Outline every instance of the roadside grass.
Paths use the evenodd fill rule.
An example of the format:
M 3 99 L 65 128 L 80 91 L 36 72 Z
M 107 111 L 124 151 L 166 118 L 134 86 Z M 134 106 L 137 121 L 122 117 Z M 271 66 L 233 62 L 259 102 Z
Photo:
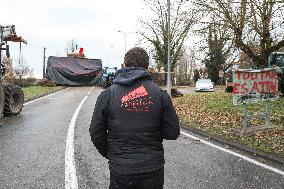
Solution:
M 62 86 L 49 87 L 41 86 L 30 86 L 32 87 L 27 87 L 23 88 L 24 95 L 25 97 L 25 101 L 37 96 L 39 96 L 50 93 L 51 92 L 58 90 L 62 88 Z
M 277 154 L 284 158 L 284 99 L 283 97 L 278 100 L 271 102 L 271 124 L 278 127 L 278 129 L 270 130 L 265 132 L 252 134 L 254 135 L 240 137 L 232 132 L 235 129 L 242 128 L 242 106 L 234 106 L 232 100 L 233 99 L 232 94 L 221 92 L 217 92 L 213 93 L 199 93 L 189 94 L 179 98 L 175 98 L 173 101 L 176 110 L 182 123 L 209 133 L 212 134 L 217 135 L 226 139 L 241 143 L 248 146 L 265 152 Z M 248 108 L 250 114 L 260 113 L 265 111 L 265 107 L 262 103 L 249 105 Z M 266 120 L 262 120 L 252 120 L 249 122 L 250 126 L 264 125 Z

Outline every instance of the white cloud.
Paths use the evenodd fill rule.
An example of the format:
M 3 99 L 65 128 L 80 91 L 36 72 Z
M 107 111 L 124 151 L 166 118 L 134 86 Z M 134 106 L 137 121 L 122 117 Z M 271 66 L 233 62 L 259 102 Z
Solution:
M 84 47 L 86 55 L 91 58 L 101 58 L 105 65 L 119 66 L 123 62 L 124 48 L 124 35 L 116 31 L 121 30 L 127 32 L 132 32 L 137 30 L 137 20 L 139 16 L 146 15 L 145 11 L 143 0 L 125 0 L 121 1 L 113 0 L 86 0 L 82 1 L 68 0 L 51 0 L 47 1 L 37 0 L 0 0 L 1 9 L 0 16 L 0 25 L 16 25 L 17 34 L 24 37 L 28 41 L 28 45 L 22 48 L 24 56 L 28 64 L 34 69 L 35 75 L 40 77 L 42 74 L 42 67 L 43 47 L 47 48 L 47 55 L 56 55 L 65 56 L 64 51 L 66 42 L 74 39 L 80 46 Z M 129 34 L 127 37 L 127 47 L 133 46 L 139 37 L 137 34 Z M 10 43 L 11 47 L 11 54 L 15 60 L 18 56 L 18 47 L 14 44 Z

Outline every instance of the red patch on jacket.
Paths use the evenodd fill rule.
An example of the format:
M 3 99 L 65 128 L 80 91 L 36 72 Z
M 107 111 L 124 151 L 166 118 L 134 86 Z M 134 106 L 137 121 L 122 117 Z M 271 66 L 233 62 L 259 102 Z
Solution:
M 140 86 L 127 94 L 121 98 L 121 107 L 125 109 L 130 112 L 148 112 L 150 107 L 150 105 L 154 104 L 149 95 L 147 91 L 143 85 Z

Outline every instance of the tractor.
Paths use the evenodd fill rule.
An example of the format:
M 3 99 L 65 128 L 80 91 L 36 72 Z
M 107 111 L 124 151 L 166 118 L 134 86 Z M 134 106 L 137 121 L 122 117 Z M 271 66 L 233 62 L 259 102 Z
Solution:
M 111 67 L 104 67 L 104 69 L 102 77 L 102 84 L 101 84 L 103 88 L 106 88 L 112 85 L 113 83 L 113 81 L 115 77 L 115 75 L 117 71 L 117 67 L 109 68 Z
M 279 89 L 282 93 L 284 96 L 284 52 L 274 52 L 270 54 L 268 64 L 269 67 L 277 67 L 278 80 L 279 88 Z
M 7 117 L 18 115 L 22 110 L 23 105 L 24 101 L 24 95 L 22 90 L 19 86 L 11 84 L 7 85 L 3 85 L 3 78 L 5 74 L 5 66 L 2 62 L 2 51 L 6 51 L 6 57 L 10 59 L 10 55 L 8 42 L 16 42 L 28 44 L 27 43 L 22 37 L 17 37 L 15 29 L 15 25 L 3 26 L 0 25 L 0 61 L 1 59 L 0 69 L 0 117 L 4 116 Z

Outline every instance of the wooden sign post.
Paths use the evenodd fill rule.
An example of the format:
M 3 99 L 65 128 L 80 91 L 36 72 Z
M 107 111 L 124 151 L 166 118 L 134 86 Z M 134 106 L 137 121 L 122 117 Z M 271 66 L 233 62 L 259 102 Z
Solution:
M 235 70 L 233 73 L 233 105 L 243 105 L 243 128 L 246 129 L 249 127 L 248 121 L 252 119 L 261 119 L 265 118 L 266 122 L 266 127 L 270 127 L 270 111 L 271 113 L 270 100 L 274 100 L 279 98 L 278 86 L 277 71 L 276 69 L 270 69 L 256 70 L 252 69 L 246 70 Z M 265 103 L 265 113 L 250 115 L 248 113 L 247 105 L 253 103 L 257 103 L 261 102 Z

